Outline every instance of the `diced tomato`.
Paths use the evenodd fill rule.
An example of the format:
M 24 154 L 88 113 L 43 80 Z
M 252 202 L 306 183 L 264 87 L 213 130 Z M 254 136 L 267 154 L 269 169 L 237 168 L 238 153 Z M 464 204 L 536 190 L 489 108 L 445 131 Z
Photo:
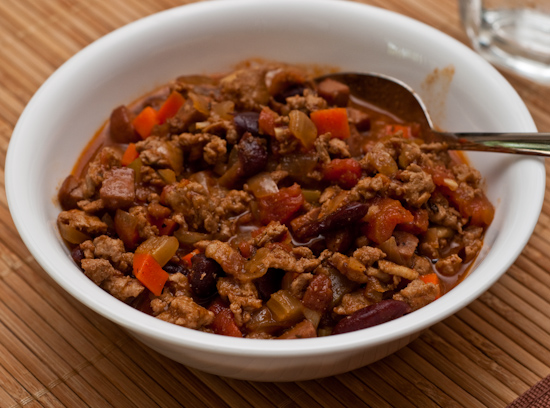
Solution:
M 135 118 L 132 123 L 135 129 L 140 136 L 145 139 L 150 135 L 152 130 L 155 125 L 159 124 L 157 113 L 154 108 L 148 106 L 141 111 Z
M 378 244 L 380 244 L 390 238 L 396 226 L 403 223 L 409 223 L 414 221 L 414 217 L 411 212 L 404 208 L 398 200 L 387 198 L 378 198 L 373 200 L 372 204 L 366 217 L 367 224 L 364 232 L 368 238 Z
M 249 242 L 245 241 L 242 241 L 239 245 L 239 250 L 241 254 L 243 257 L 248 259 L 252 254 L 252 247 Z
M 134 143 L 129 143 L 129 144 L 123 155 L 121 159 L 121 163 L 123 166 L 127 166 L 140 156 L 139 155 L 139 154 Z
M 397 227 L 397 229 L 416 235 L 426 232 L 429 226 L 429 218 L 428 211 L 424 209 L 410 209 L 410 211 L 413 216 L 413 222 L 408 222 L 400 223 Z
M 150 253 L 135 253 L 133 260 L 133 273 L 138 280 L 156 296 L 160 296 L 163 288 L 169 276 L 167 272 L 162 269 L 162 268 Z
M 330 132 L 333 138 L 346 139 L 350 136 L 350 129 L 348 120 L 348 116 L 346 108 L 329 108 L 331 109 L 326 109 L 315 111 L 310 114 L 310 117 L 317 129 L 319 135 Z
M 435 168 L 425 168 L 424 170 L 431 174 L 434 182 L 439 190 L 460 213 L 464 218 L 470 218 L 470 224 L 484 227 L 490 225 L 494 217 L 495 209 L 483 192 L 471 197 L 471 192 L 456 182 L 455 178 L 451 171 L 443 167 L 437 167 Z M 456 188 L 451 189 L 450 185 L 456 183 Z
M 489 201 L 487 197 L 483 193 L 482 195 L 476 196 L 472 199 L 465 202 L 459 203 L 459 210 L 461 214 L 470 217 L 470 224 L 472 225 L 484 227 L 490 225 L 494 217 L 494 213 L 495 211 L 493 205 Z
M 442 166 L 438 166 L 436 167 L 429 167 L 423 168 L 424 171 L 431 174 L 433 181 L 436 186 L 448 186 L 448 180 L 457 182 L 452 172 L 448 169 Z
M 348 159 L 334 159 L 323 168 L 323 176 L 326 181 L 337 182 L 339 186 L 346 189 L 350 189 L 355 186 L 361 177 L 361 167 L 358 161 L 350 158 Z
M 265 226 L 272 221 L 278 221 L 284 224 L 290 221 L 293 216 L 302 206 L 305 201 L 300 187 L 297 183 L 289 187 L 280 189 L 278 192 L 266 195 L 258 198 L 258 205 L 260 220 Z
M 214 332 L 214 333 L 228 336 L 237 337 L 242 337 L 242 333 L 235 322 L 234 316 L 232 311 L 219 300 L 213 303 L 208 309 L 208 310 L 212 311 L 215 315 L 214 319 L 210 326 Z
M 258 121 L 259 129 L 260 133 L 266 134 L 272 137 L 275 137 L 275 121 L 277 118 L 277 113 L 273 111 L 268 107 L 263 107 L 260 113 Z
M 157 116 L 159 124 L 163 124 L 166 120 L 174 116 L 179 110 L 184 103 L 185 99 L 180 93 L 176 91 L 172 91 L 171 93 L 163 104 L 158 111 Z

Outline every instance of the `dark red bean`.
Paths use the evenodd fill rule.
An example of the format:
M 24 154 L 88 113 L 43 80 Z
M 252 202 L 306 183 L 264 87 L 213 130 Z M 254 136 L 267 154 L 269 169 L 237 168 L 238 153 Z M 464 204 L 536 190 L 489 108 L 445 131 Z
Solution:
M 248 178 L 264 170 L 268 162 L 268 153 L 265 140 L 257 137 L 253 137 L 250 133 L 246 133 L 240 141 L 238 145 L 238 156 L 240 164 L 240 176 Z
M 81 188 L 81 184 L 77 178 L 73 175 L 69 175 L 64 181 L 58 193 L 58 199 L 63 210 L 68 210 L 72 209 L 77 208 L 77 203 L 85 198 L 83 188 Z
M 407 303 L 400 301 L 391 299 L 387 299 L 375 304 L 368 306 L 357 311 L 351 315 L 346 317 L 336 324 L 332 334 L 340 334 L 354 331 L 378 325 L 398 318 L 408 313 L 410 313 L 411 309 Z
M 325 234 L 325 238 L 326 246 L 330 251 L 335 252 L 346 253 L 351 246 L 354 240 L 355 236 L 355 232 L 353 228 L 344 228 L 328 232 Z
M 216 285 L 218 277 L 223 276 L 224 273 L 220 265 L 212 259 L 208 258 L 202 253 L 196 255 L 191 259 L 192 265 L 190 272 L 189 270 L 188 278 L 191 289 L 194 295 L 200 298 L 206 298 L 216 293 Z
M 241 112 L 234 115 L 234 123 L 237 130 L 240 134 L 248 132 L 255 136 L 259 136 L 259 112 Z
M 369 205 L 363 203 L 353 202 L 340 207 L 320 220 L 317 220 L 302 226 L 295 231 L 295 235 L 300 239 L 315 236 L 332 230 L 347 228 L 357 222 L 366 215 Z
M 111 138 L 114 142 L 121 143 L 128 143 L 140 140 L 139 135 L 134 130 L 131 120 L 131 114 L 126 106 L 122 105 L 113 110 L 110 117 L 109 132 Z
M 79 267 L 81 264 L 82 259 L 84 259 L 85 258 L 83 250 L 79 247 L 81 246 L 77 246 L 71 250 L 71 256 L 72 258 Z
M 170 274 L 181 273 L 187 276 L 189 272 L 189 268 L 179 263 L 169 262 L 163 268 L 164 270 Z
M 299 95 L 303 95 L 304 91 L 306 88 L 306 86 L 302 84 L 293 84 L 275 96 L 275 100 L 278 102 L 282 103 L 286 103 L 286 98 Z
M 281 284 L 285 271 L 278 269 L 270 268 L 263 276 L 253 281 L 258 291 L 260 298 L 265 301 L 269 300 L 272 293 L 276 292 L 281 288 Z

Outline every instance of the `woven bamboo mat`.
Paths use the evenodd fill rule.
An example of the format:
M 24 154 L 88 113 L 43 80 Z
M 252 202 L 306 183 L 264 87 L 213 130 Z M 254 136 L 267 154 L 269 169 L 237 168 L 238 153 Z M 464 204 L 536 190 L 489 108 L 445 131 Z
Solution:
M 513 266 L 491 289 L 468 307 L 432 328 L 407 347 L 381 361 L 350 373 L 314 381 L 291 383 L 255 383 L 222 378 L 191 369 L 167 359 L 131 338 L 118 327 L 76 302 L 55 284 L 32 258 L 20 239 L 9 214 L 4 188 L 4 165 L 8 143 L 15 123 L 31 96 L 52 72 L 80 49 L 105 34 L 125 24 L 158 11 L 190 2 L 175 0 L 0 0 L 0 407 L 203 407 L 316 407 L 368 406 L 375 407 L 505 407 L 550 374 L 550 197 L 546 200 L 539 222 L 529 243 Z M 456 0 L 369 0 L 364 2 L 393 10 L 420 20 L 464 42 L 466 38 L 460 27 Z M 550 132 L 550 89 L 507 75 L 509 80 L 522 96 L 541 131 Z M 541 382 L 533 391 L 542 396 L 549 385 Z

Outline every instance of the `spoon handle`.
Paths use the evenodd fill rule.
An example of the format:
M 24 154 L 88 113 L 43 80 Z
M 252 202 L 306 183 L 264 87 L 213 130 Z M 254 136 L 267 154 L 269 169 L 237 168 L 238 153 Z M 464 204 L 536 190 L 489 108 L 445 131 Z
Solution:
M 550 133 L 486 133 L 488 132 L 470 133 L 433 132 L 434 141 L 439 141 L 446 142 L 451 150 L 466 150 L 496 152 L 533 155 L 550 157 Z

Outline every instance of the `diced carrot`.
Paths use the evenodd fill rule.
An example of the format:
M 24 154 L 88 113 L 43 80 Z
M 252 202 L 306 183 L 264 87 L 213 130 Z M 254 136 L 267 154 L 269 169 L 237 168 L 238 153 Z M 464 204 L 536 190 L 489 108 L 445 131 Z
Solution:
M 174 116 L 179 110 L 183 106 L 185 99 L 180 93 L 176 91 L 172 91 L 161 107 L 159 108 L 157 116 L 159 124 L 163 124 L 166 120 Z
M 436 273 L 429 273 L 431 274 L 421 275 L 419 277 L 425 284 L 431 283 L 438 287 L 436 298 L 437 299 L 442 296 L 441 295 L 441 289 L 440 282 L 439 278 Z
M 429 273 L 431 274 L 421 275 L 418 277 L 425 283 L 432 283 L 435 285 L 439 285 L 439 279 L 436 273 Z
M 162 293 L 162 290 L 169 276 L 167 272 L 162 269 L 162 268 L 150 253 L 137 253 L 134 254 L 133 267 L 133 272 L 136 278 L 155 295 L 158 296 Z
M 172 235 L 178 225 L 173 219 L 169 218 L 164 218 L 166 219 L 163 219 L 159 226 L 159 235 Z
M 310 117 L 317 129 L 319 135 L 330 132 L 333 138 L 346 139 L 350 136 L 350 130 L 348 120 L 348 116 L 346 108 L 332 108 L 328 109 L 320 110 L 311 113 Z
M 190 267 L 192 266 L 192 262 L 191 261 L 194 256 L 200 253 L 200 251 L 199 249 L 195 249 L 186 255 L 182 258 L 182 262 L 187 266 Z
M 334 159 L 323 168 L 323 176 L 325 180 L 337 182 L 339 186 L 345 189 L 350 189 L 355 186 L 361 177 L 362 170 L 358 161 L 351 159 Z
M 132 123 L 135 129 L 140 136 L 145 139 L 150 135 L 152 130 L 155 125 L 159 124 L 157 112 L 154 108 L 148 106 L 141 111 L 135 118 Z
M 127 166 L 135 160 L 140 155 L 137 151 L 136 146 L 134 143 L 130 143 L 124 153 L 121 160 L 121 164 L 124 166 Z
M 216 301 L 207 309 L 211 311 L 215 314 L 213 322 L 211 323 L 211 327 L 214 333 L 228 336 L 237 337 L 242 337 L 242 333 L 236 324 L 233 312 L 220 301 Z

